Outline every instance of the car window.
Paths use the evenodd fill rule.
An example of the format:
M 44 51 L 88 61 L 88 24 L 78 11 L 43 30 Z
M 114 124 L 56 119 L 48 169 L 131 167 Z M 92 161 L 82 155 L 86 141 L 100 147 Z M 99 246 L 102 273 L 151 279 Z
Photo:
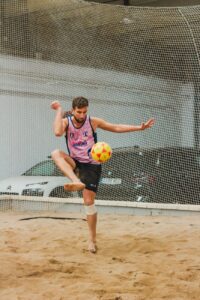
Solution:
M 200 156 L 196 154 L 187 153 L 189 154 L 184 154 L 182 155 L 180 160 L 181 168 L 184 169 L 196 170 L 200 170 Z
M 136 152 L 138 153 L 130 152 L 126 153 L 122 152 L 123 153 L 113 153 L 113 155 L 111 159 L 107 163 L 103 164 L 103 174 L 110 174 L 111 176 L 111 173 L 116 174 L 114 175 L 126 173 L 126 174 L 130 173 L 132 174 L 140 172 L 144 172 L 155 169 L 157 161 L 157 157 L 155 153 L 150 153 Z
M 191 171 L 200 171 L 200 155 L 197 153 L 193 152 L 193 153 L 189 151 L 184 151 L 186 152 L 181 152 L 163 153 L 160 160 L 160 167 L 167 169 L 178 171 L 184 171 L 182 172 Z
M 22 175 L 26 176 L 63 176 L 63 175 L 59 170 L 55 164 L 52 160 L 48 160 L 44 161 L 41 161 L 43 162 L 39 163 L 28 170 Z
M 197 166 L 200 168 L 200 154 L 195 157 L 195 158 Z

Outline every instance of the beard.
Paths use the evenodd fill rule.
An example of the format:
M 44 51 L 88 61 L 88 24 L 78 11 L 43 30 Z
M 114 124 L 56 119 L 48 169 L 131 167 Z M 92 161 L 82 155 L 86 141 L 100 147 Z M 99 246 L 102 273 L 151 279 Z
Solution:
M 73 116 L 76 122 L 80 124 L 84 123 L 85 119 L 86 118 L 82 119 L 79 119 L 74 116 Z

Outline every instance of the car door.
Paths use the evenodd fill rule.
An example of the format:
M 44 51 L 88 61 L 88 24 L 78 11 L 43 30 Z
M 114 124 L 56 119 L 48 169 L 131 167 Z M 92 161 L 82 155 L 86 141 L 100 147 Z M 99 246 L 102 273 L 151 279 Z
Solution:
M 194 149 L 186 148 L 174 148 L 170 149 L 163 149 L 160 155 L 160 158 L 158 166 L 157 196 L 158 196 L 161 202 L 170 203 L 193 203 L 198 199 L 200 190 L 199 189 L 199 169 L 200 171 L 199 164 L 200 159 L 198 153 Z

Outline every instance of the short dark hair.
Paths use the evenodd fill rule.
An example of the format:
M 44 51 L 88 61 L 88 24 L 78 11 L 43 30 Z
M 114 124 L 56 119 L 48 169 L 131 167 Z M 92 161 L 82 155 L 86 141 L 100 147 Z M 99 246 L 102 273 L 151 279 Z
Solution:
M 74 110 L 77 106 L 77 108 L 82 108 L 88 106 L 89 106 L 89 104 L 88 99 L 85 98 L 81 96 L 79 97 L 75 97 L 72 102 L 72 107 Z

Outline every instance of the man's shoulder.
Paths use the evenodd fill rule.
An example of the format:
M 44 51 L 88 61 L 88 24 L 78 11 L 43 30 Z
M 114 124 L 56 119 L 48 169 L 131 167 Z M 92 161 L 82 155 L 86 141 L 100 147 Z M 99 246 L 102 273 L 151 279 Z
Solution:
M 100 119 L 101 118 L 90 116 L 89 115 L 90 120 L 94 122 L 98 122 Z
M 91 116 L 89 116 L 89 118 L 92 124 L 97 124 L 98 122 L 98 118 Z
M 65 127 L 69 126 L 68 125 L 68 117 L 66 117 L 62 119 L 62 122 Z
M 91 123 L 92 126 L 94 131 L 99 127 L 100 127 L 100 125 L 102 121 L 103 120 L 97 117 L 90 117 Z

